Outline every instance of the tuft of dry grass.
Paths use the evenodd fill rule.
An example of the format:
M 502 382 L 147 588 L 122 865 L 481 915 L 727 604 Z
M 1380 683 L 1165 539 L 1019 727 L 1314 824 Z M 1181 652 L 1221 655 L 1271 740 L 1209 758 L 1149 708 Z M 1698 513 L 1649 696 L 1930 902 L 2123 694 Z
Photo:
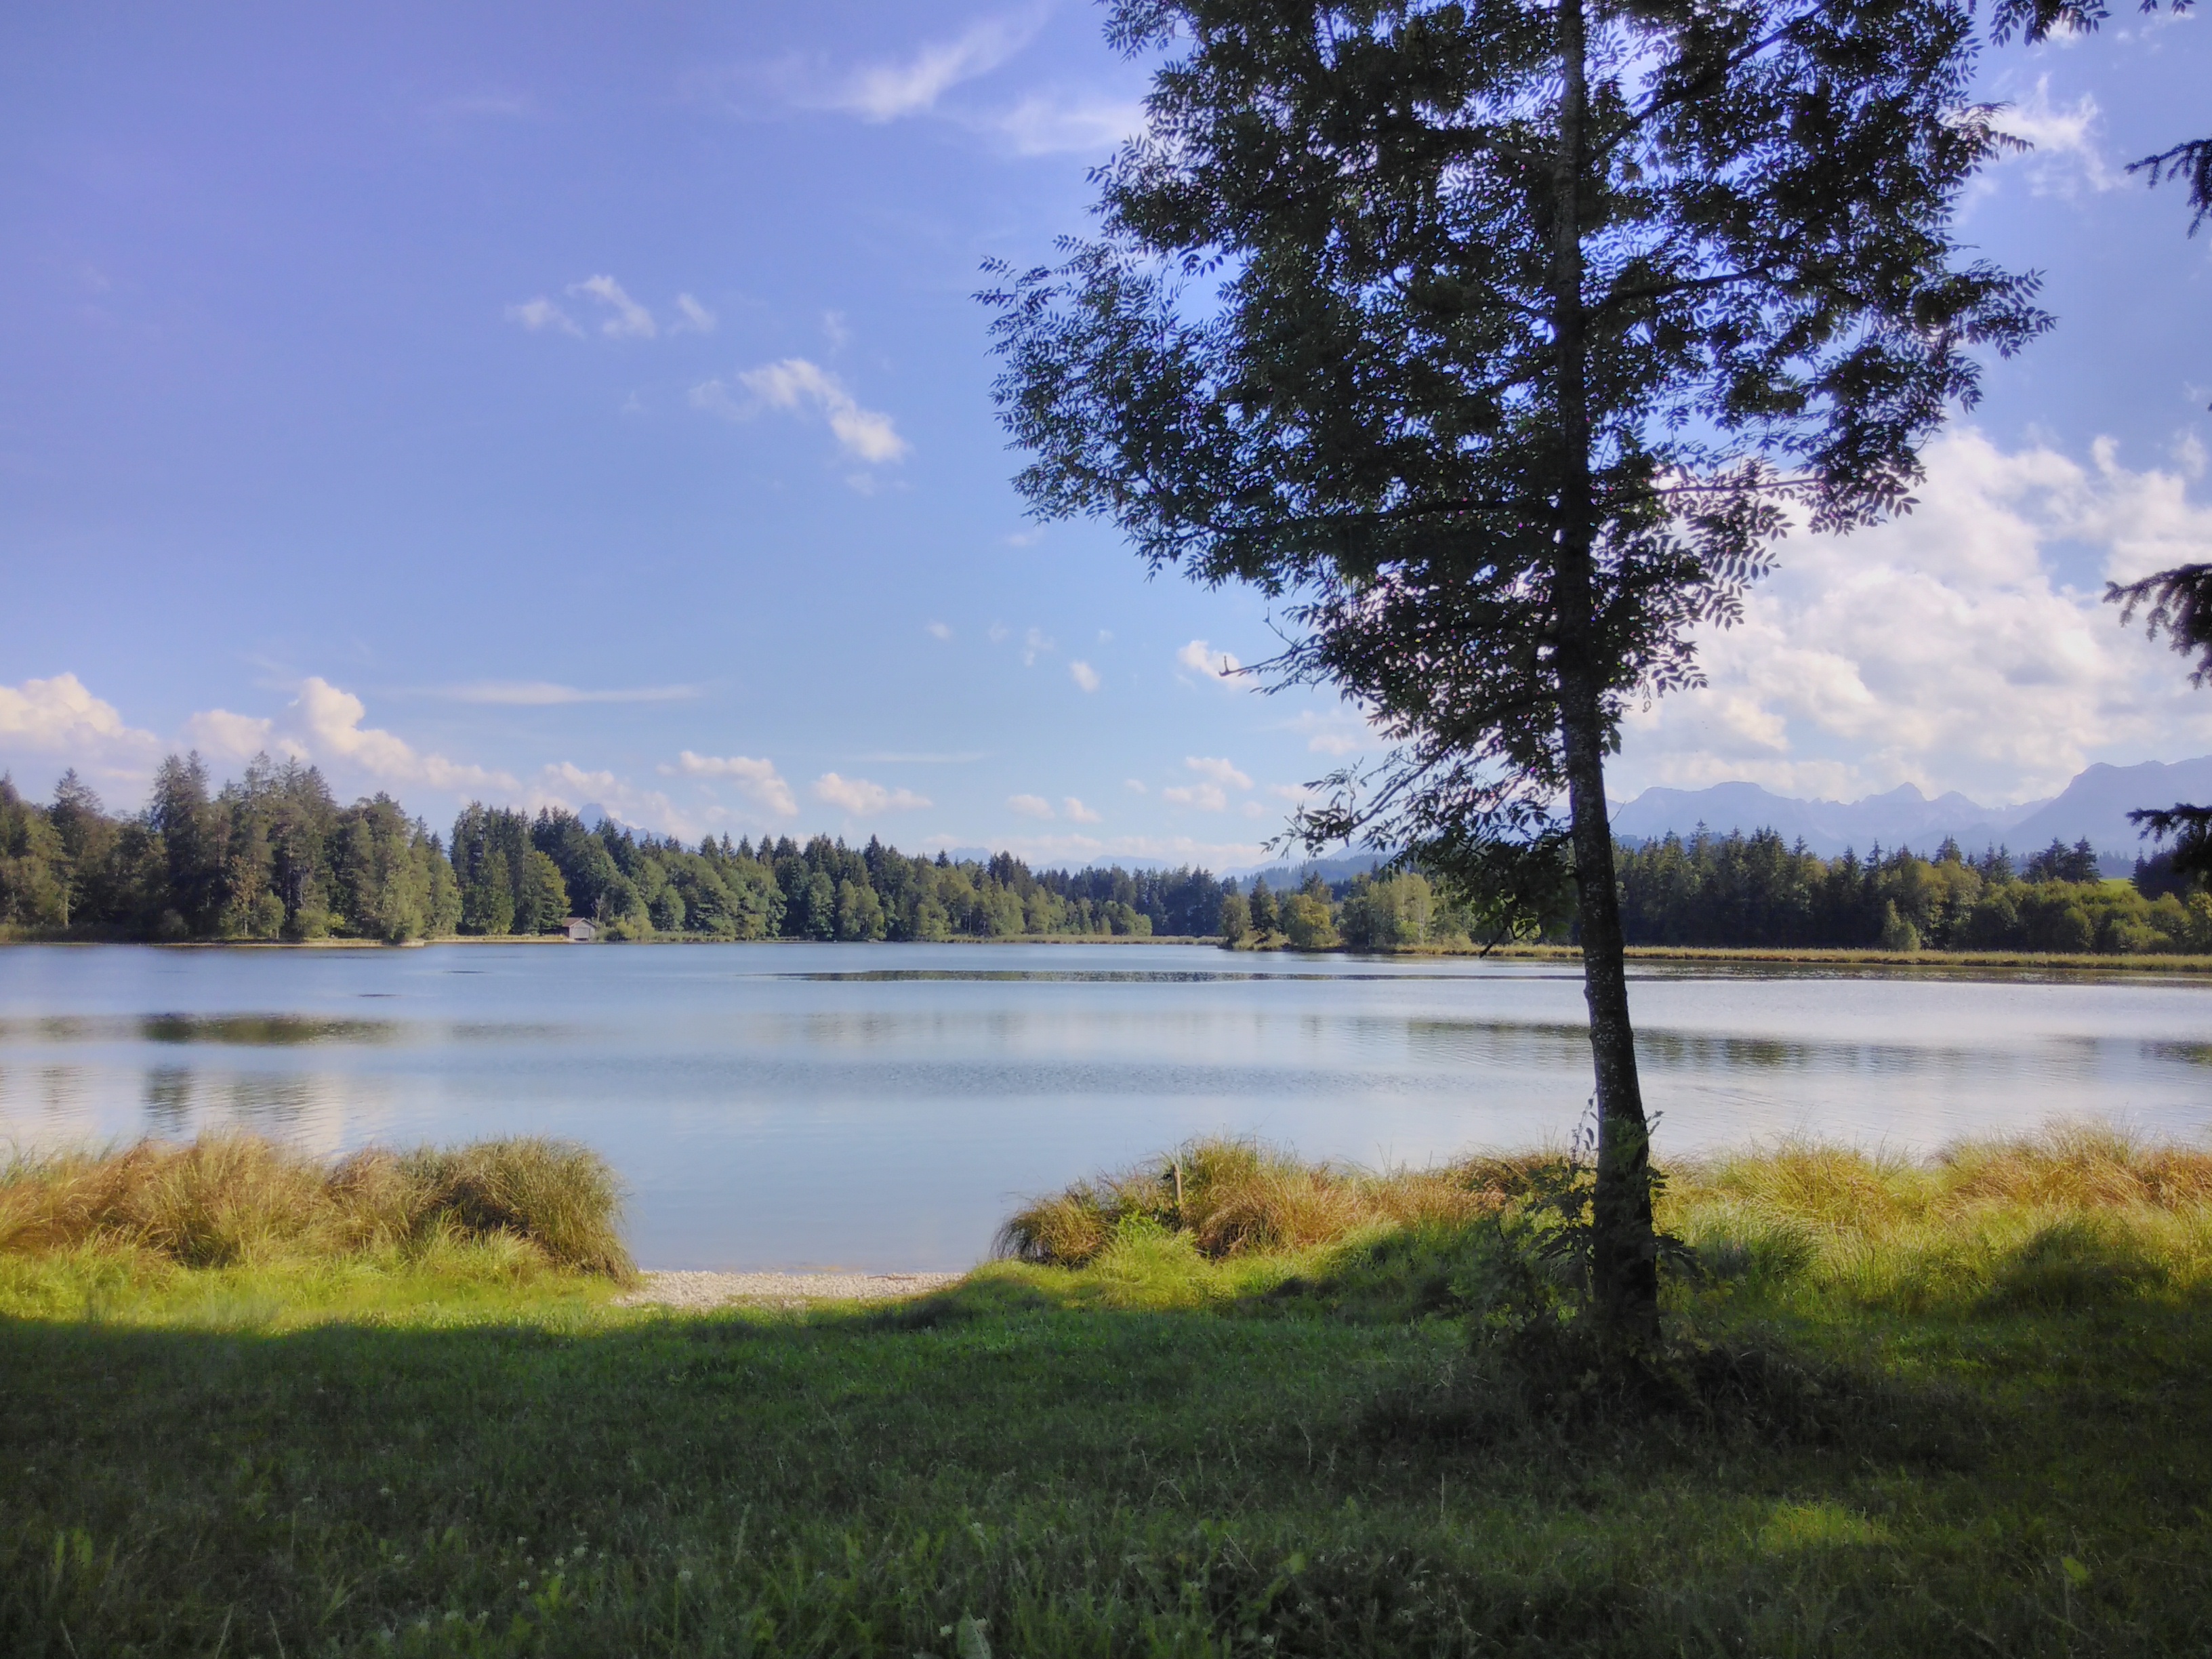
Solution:
M 144 1140 L 117 1152 L 19 1155 L 0 1166 L 0 1251 L 36 1255 L 97 1247 L 139 1251 L 191 1267 L 228 1267 L 291 1257 L 413 1254 L 441 1245 L 512 1241 L 554 1267 L 629 1279 L 635 1270 L 617 1231 L 621 1193 L 612 1172 L 597 1154 L 568 1143 L 527 1136 L 447 1149 L 366 1149 L 329 1166 L 263 1137 L 211 1133 L 184 1146 Z
M 1133 1223 L 1186 1236 L 1200 1253 L 1211 1258 L 1305 1249 L 1378 1227 L 1416 1228 L 1460 1224 L 1499 1210 L 1528 1190 L 1533 1173 L 1547 1161 L 1540 1156 L 1474 1158 L 1441 1167 L 1375 1172 L 1338 1164 L 1305 1164 L 1260 1141 L 1203 1138 L 1122 1173 L 1091 1178 L 1025 1204 L 1000 1227 L 994 1249 L 998 1255 L 1042 1265 L 1081 1267 L 1097 1259 Z
M 1863 1304 L 1918 1311 L 1947 1305 L 2018 1309 L 2070 1305 L 2212 1281 L 2212 1152 L 2143 1142 L 2106 1125 L 2057 1123 L 2029 1135 L 1959 1142 L 1924 1164 L 1832 1146 L 1792 1143 L 1674 1168 L 1662 1218 L 1724 1277 L 1760 1276 L 1838 1291 Z

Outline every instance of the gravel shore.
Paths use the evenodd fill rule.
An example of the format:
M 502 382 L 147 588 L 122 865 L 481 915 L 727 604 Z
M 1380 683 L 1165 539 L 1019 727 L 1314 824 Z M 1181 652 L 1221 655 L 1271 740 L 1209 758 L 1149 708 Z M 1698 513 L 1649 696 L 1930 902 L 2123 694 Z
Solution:
M 823 1300 L 879 1300 L 918 1296 L 958 1280 L 963 1275 L 950 1273 L 884 1274 L 819 1273 L 730 1273 L 672 1271 L 643 1273 L 643 1285 L 616 1299 L 618 1306 L 659 1305 L 691 1310 L 736 1304 L 796 1307 Z

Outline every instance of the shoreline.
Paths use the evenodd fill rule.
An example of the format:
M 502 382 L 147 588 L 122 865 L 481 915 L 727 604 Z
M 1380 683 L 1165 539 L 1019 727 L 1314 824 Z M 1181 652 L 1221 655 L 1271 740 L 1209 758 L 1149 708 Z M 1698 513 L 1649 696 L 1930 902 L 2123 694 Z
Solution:
M 890 1301 L 925 1295 L 965 1279 L 967 1273 L 737 1272 L 642 1269 L 639 1285 L 614 1299 L 613 1305 L 623 1307 L 660 1307 L 689 1313 L 728 1307 L 795 1308 L 824 1301 Z
M 2043 972 L 2198 976 L 2212 975 L 2212 955 L 2053 953 L 2003 951 L 1885 951 L 1879 948 L 1632 945 L 1625 952 L 1629 962 L 1898 969 L 1931 973 L 1996 969 Z M 1358 952 L 1338 947 L 1303 951 L 1287 944 L 1226 945 L 1214 936 L 1050 935 L 927 941 L 838 941 L 786 939 L 735 940 L 685 937 L 591 943 L 631 946 L 795 946 L 859 943 L 979 946 L 1171 945 L 1213 947 L 1231 955 L 1328 957 L 1353 961 L 1497 959 L 1509 961 L 1579 962 L 1582 951 L 1573 945 L 1417 945 Z M 378 951 L 420 949 L 433 945 L 552 947 L 580 945 L 560 935 L 453 935 L 395 943 L 349 938 L 304 940 L 226 939 L 154 940 L 40 937 L 0 932 L 0 948 L 35 946 L 88 949 L 122 945 L 173 951 Z

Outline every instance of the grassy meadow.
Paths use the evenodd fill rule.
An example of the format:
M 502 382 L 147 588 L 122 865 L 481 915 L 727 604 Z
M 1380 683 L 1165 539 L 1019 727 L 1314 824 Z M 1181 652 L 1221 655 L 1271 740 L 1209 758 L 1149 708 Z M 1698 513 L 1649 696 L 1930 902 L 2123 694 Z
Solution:
M 1668 1170 L 1670 1346 L 1630 1385 L 1598 1377 L 1574 1336 L 1576 1174 L 1555 1158 L 1498 1158 L 1397 1174 L 1310 1167 L 1255 1147 L 1212 1143 L 1036 1200 L 1007 1219 L 1000 1260 L 948 1291 L 905 1305 L 682 1315 L 617 1304 L 632 1270 L 613 1229 L 613 1185 L 589 1155 L 531 1141 L 313 1164 L 251 1141 L 17 1162 L 0 1173 L 0 1644 L 10 1655 L 998 1654 L 2152 1654 L 2212 1648 L 2212 1157 L 2078 1130 L 1909 1163 L 1798 1146 Z

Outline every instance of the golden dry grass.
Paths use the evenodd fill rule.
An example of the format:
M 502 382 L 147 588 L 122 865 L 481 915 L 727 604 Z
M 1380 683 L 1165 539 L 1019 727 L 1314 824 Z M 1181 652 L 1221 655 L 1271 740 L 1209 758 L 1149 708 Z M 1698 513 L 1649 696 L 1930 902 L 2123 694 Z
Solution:
M 1496 1212 L 1528 1190 L 1531 1173 L 1546 1161 L 1540 1156 L 1474 1158 L 1443 1166 L 1377 1173 L 1336 1164 L 1308 1164 L 1254 1140 L 1203 1139 L 1118 1175 L 1091 1178 L 1024 1205 L 1001 1228 L 994 1248 L 1000 1255 L 1043 1265 L 1080 1266 L 1097 1259 L 1132 1222 L 1187 1235 L 1200 1253 L 1212 1258 L 1309 1249 L 1374 1228 L 1449 1225 Z
M 501 1239 L 521 1244 L 554 1267 L 629 1279 L 635 1270 L 617 1231 L 620 1190 L 611 1171 L 597 1155 L 573 1145 L 532 1137 L 495 1140 L 453 1149 L 365 1150 L 329 1166 L 260 1137 L 216 1133 L 181 1146 L 144 1140 L 117 1152 L 19 1155 L 0 1168 L 0 1251 L 41 1254 L 95 1247 L 142 1252 L 189 1267 L 224 1267 L 288 1257 L 414 1253 L 436 1245 Z

